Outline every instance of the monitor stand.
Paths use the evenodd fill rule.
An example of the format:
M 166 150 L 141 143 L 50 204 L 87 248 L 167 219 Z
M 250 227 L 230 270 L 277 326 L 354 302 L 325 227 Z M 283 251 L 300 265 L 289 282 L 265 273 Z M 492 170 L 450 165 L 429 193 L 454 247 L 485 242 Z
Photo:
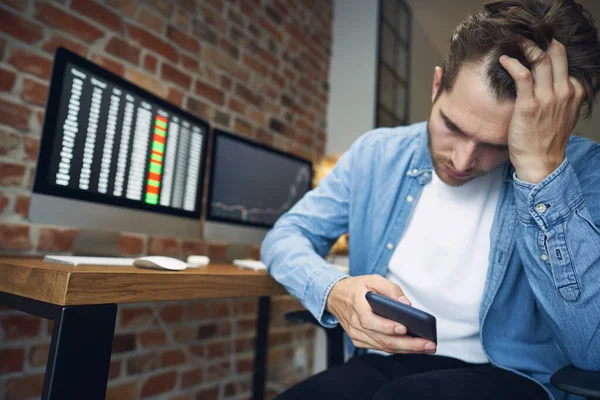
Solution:
M 237 259 L 248 259 L 252 258 L 252 247 L 245 243 L 229 242 L 227 248 L 225 256 L 227 262 L 231 262 Z
M 120 253 L 119 243 L 120 237 L 120 233 L 116 231 L 106 231 L 81 229 L 76 236 L 73 247 L 73 256 L 86 256 L 109 257 L 119 257 Z

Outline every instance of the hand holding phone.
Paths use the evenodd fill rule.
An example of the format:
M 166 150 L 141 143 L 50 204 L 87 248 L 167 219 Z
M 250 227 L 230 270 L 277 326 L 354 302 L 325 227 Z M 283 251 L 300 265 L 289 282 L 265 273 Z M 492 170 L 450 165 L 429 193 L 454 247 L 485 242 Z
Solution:
M 437 343 L 437 339 L 436 320 L 434 316 L 425 312 L 374 292 L 371 291 L 366 293 L 365 297 L 368 302 L 375 313 L 381 316 L 392 320 L 402 324 L 407 328 L 407 335 L 427 339 Z
M 380 275 L 365 275 L 346 278 L 336 282 L 330 291 L 326 301 L 326 311 L 335 316 L 356 347 L 379 350 L 389 353 L 419 354 L 424 353 L 431 354 L 436 352 L 436 345 L 433 341 L 419 337 L 407 335 L 407 328 L 402 324 L 391 319 L 381 316 L 374 312 L 369 302 L 365 297 L 367 292 L 376 292 L 388 298 L 402 300 L 410 304 L 410 300 L 405 297 L 401 287 Z

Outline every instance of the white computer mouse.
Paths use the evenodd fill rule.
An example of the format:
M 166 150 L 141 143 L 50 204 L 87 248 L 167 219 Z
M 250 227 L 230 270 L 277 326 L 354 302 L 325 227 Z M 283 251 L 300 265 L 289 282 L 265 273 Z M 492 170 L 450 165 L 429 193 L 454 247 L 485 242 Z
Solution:
M 180 271 L 187 269 L 187 264 L 180 260 L 175 258 L 163 256 L 144 256 L 146 257 L 141 257 L 134 260 L 133 265 L 137 267 L 164 270 Z

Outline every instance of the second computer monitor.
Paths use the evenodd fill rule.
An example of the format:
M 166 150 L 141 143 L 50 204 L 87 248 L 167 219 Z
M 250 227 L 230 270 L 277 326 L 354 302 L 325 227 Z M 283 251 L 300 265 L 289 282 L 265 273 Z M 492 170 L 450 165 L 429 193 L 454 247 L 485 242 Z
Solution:
M 204 235 L 208 240 L 220 240 L 234 242 L 260 244 L 266 233 L 281 215 L 287 211 L 311 189 L 312 177 L 312 166 L 311 162 L 220 130 L 215 129 L 213 139 L 210 176 Z

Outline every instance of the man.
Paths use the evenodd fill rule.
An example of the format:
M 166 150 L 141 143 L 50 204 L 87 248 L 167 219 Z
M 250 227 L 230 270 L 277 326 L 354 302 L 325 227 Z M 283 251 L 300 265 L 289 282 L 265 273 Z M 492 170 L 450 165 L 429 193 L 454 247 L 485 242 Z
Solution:
M 592 371 L 600 368 L 600 145 L 571 135 L 582 109 L 589 114 L 600 85 L 600 48 L 595 27 L 579 5 L 570 0 L 560 0 L 547 4 L 537 0 L 503 0 L 487 3 L 483 12 L 469 17 L 455 30 L 445 66 L 434 71 L 431 114 L 427 123 L 374 131 L 359 138 L 327 177 L 276 223 L 263 242 L 262 257 L 271 274 L 305 305 L 326 328 L 341 324 L 354 346 L 370 350 L 342 366 L 324 371 L 280 395 L 277 399 L 566 399 L 566 395 L 549 385 L 550 374 L 568 364 Z M 374 314 L 365 299 L 366 291 L 374 291 L 435 315 L 438 323 L 438 345 L 421 338 L 408 337 L 404 326 Z M 350 278 L 323 260 L 334 239 L 349 231 Z

